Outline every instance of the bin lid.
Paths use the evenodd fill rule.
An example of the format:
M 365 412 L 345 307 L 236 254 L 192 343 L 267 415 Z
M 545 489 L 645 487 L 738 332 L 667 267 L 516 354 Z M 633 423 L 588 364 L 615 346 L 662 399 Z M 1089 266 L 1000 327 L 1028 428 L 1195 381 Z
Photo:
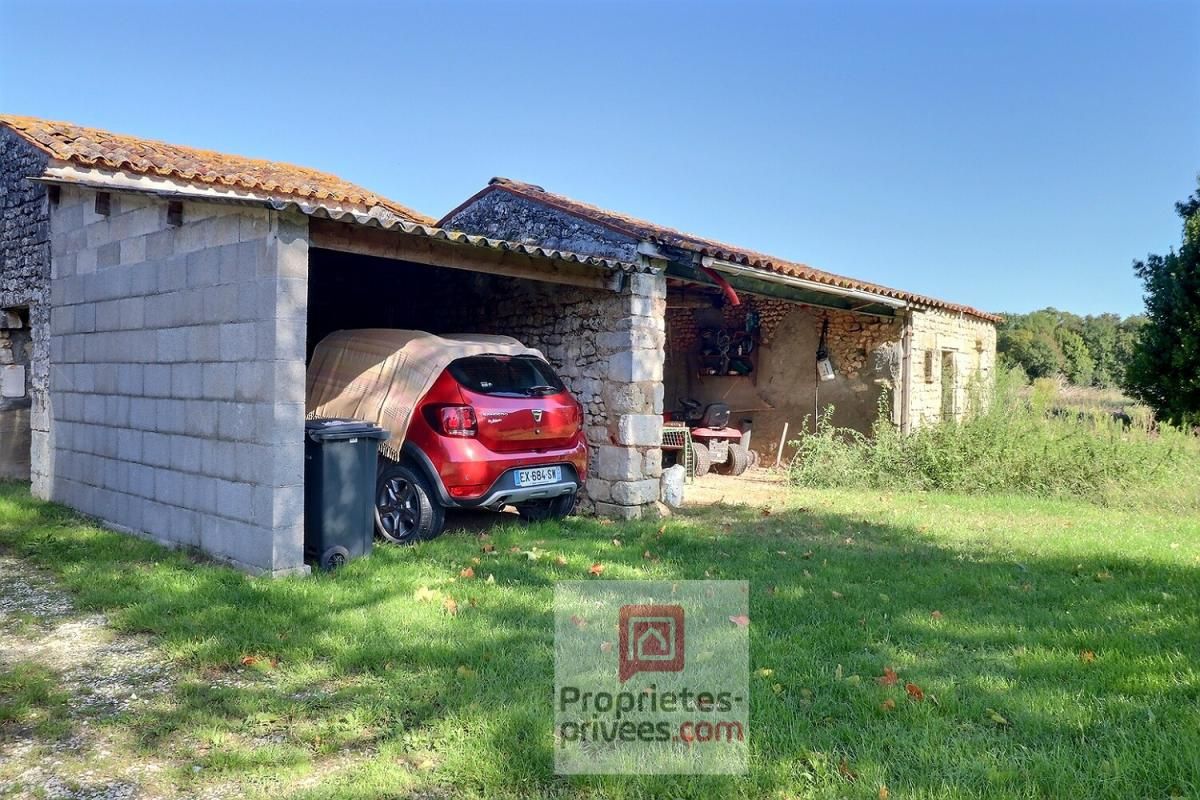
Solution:
M 373 423 L 355 419 L 343 418 L 331 418 L 329 419 L 310 419 L 305 421 L 305 430 L 306 436 L 316 442 L 346 440 L 356 438 L 380 440 L 386 439 L 388 434 L 384 429 Z

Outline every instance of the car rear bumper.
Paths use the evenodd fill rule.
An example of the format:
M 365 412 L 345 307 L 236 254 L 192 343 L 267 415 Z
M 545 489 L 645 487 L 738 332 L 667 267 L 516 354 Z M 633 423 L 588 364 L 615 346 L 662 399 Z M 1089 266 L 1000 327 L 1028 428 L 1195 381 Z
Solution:
M 497 509 L 507 505 L 514 505 L 526 502 L 551 499 L 578 491 L 581 484 L 574 466 L 568 463 L 560 464 L 562 471 L 562 479 L 556 483 L 525 487 L 516 486 L 516 468 L 506 471 L 480 499 L 461 499 L 456 502 L 460 507 L 475 507 Z
M 557 458 L 553 456 L 536 461 L 529 459 L 522 460 L 513 466 L 502 470 L 485 490 L 474 496 L 452 496 L 447 487 L 446 480 L 435 466 L 433 460 L 419 447 L 410 442 L 406 442 L 403 449 L 405 457 L 420 466 L 432 483 L 439 503 L 447 508 L 483 508 L 496 509 L 506 505 L 554 498 L 580 490 L 583 484 L 582 474 L 586 469 L 586 451 L 582 443 L 576 448 L 558 453 Z M 555 483 L 526 487 L 516 486 L 516 471 L 533 466 L 561 466 L 563 479 Z M 450 484 L 457 488 L 463 484 Z

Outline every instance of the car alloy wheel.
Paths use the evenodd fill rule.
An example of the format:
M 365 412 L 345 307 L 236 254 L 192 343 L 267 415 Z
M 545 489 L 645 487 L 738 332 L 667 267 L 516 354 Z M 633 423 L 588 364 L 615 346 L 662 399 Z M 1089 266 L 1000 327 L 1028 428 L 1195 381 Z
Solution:
M 388 475 L 380 484 L 376 504 L 378 512 L 379 524 L 385 536 L 398 541 L 410 540 L 420 528 L 420 504 L 416 488 L 413 483 L 404 476 L 396 475 Z
M 376 531 L 383 540 L 399 544 L 411 544 L 438 536 L 443 531 L 445 510 L 434 498 L 427 481 L 419 472 L 405 464 L 400 464 L 381 458 L 375 497 L 375 511 Z

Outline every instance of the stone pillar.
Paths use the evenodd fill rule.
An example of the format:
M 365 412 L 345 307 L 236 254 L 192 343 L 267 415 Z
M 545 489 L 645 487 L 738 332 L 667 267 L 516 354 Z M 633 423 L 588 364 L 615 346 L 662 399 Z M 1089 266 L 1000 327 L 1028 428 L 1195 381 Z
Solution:
M 611 330 L 597 337 L 597 347 L 608 366 L 602 394 L 607 414 L 607 425 L 589 428 L 589 442 L 594 453 L 586 489 L 598 515 L 627 519 L 658 513 L 659 481 L 661 474 L 661 445 L 666 292 L 665 279 L 662 275 L 638 274 L 630 277 L 624 290 L 616 296 Z

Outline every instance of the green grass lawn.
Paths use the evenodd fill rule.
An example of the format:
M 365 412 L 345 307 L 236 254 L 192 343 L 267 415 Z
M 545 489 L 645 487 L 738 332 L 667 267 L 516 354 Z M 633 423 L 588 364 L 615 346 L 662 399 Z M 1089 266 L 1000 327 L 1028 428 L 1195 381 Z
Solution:
M 231 784 L 250 797 L 683 797 L 878 798 L 884 785 L 890 798 L 1022 797 L 1200 797 L 1200 519 L 1152 508 L 1113 509 L 1080 502 L 780 489 L 770 508 L 715 505 L 660 522 L 607 524 L 594 520 L 496 528 L 487 539 L 460 531 L 412 549 L 384 547 L 332 576 L 280 580 L 256 579 L 127 537 L 100 531 L 61 509 L 34 501 L 21 486 L 0 485 L 0 549 L 51 570 L 75 592 L 81 608 L 104 610 L 118 630 L 149 633 L 178 667 L 178 689 L 139 712 L 99 723 L 133 731 L 133 753 L 169 759 L 176 767 L 157 777 L 160 789 L 186 795 Z M 604 563 L 603 579 L 746 579 L 751 587 L 750 663 L 751 675 L 751 772 L 741 777 L 638 776 L 558 777 L 552 768 L 553 583 L 588 578 L 592 563 Z M 16 714 L 45 696 L 60 704 L 51 686 L 22 693 Z M 899 685 L 886 687 L 875 681 L 889 665 L 900 673 Z M 925 701 L 908 699 L 905 682 L 921 686 Z

